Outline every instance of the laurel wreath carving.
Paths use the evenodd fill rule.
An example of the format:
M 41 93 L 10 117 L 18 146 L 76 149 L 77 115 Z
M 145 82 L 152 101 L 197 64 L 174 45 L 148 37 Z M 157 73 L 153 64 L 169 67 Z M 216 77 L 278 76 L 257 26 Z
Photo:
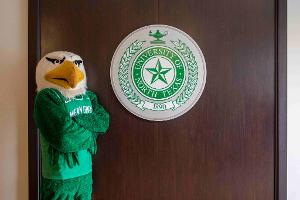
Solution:
M 176 50 L 180 53 L 186 62 L 188 66 L 188 78 L 187 83 L 184 89 L 175 100 L 178 105 L 182 105 L 190 98 L 194 91 L 196 87 L 198 79 L 198 66 L 194 55 L 190 49 L 185 43 L 180 40 L 176 41 L 171 41 L 174 45 Z M 119 68 L 118 76 L 120 85 L 127 99 L 133 104 L 137 105 L 143 102 L 135 92 L 132 87 L 128 79 L 129 67 L 129 63 L 132 58 L 142 47 L 145 41 L 136 40 L 128 47 L 122 56 L 120 63 Z
M 128 79 L 128 70 L 130 61 L 133 56 L 141 49 L 143 44 L 146 41 L 142 41 L 136 40 L 127 48 L 122 57 L 120 62 L 118 76 L 120 85 L 127 99 L 132 103 L 136 105 L 140 104 L 142 100 L 139 97 L 134 91 L 132 88 L 130 83 Z
M 184 89 L 180 95 L 176 98 L 176 103 L 182 105 L 180 104 L 184 104 L 190 97 L 193 93 L 197 85 L 198 77 L 198 66 L 194 55 L 190 49 L 185 43 L 180 40 L 176 41 L 171 41 L 174 45 L 175 47 L 184 58 L 187 63 L 188 67 L 188 78 L 187 83 Z

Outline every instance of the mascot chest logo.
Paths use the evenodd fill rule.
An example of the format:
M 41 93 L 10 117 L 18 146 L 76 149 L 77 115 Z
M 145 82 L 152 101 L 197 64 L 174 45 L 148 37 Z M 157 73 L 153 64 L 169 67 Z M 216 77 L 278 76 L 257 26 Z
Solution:
M 77 97 L 70 99 L 68 99 L 65 101 L 65 105 L 70 115 L 70 117 L 74 117 L 83 114 L 89 114 L 93 112 L 92 106 L 89 98 L 87 97 L 82 96 L 81 97 Z

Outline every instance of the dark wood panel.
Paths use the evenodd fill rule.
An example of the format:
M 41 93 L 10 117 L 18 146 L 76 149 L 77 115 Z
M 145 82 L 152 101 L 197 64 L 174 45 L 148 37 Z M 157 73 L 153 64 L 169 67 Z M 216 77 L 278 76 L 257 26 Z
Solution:
M 167 153 L 160 155 L 160 160 L 168 160 L 161 173 L 167 173 L 161 181 L 165 186 L 172 176 L 173 182 L 160 191 L 159 199 L 205 199 L 209 200 L 214 199 L 274 199 L 274 110 L 275 94 L 274 75 L 275 71 L 274 54 L 274 0 L 268 0 L 212 0 L 208 1 L 184 0 L 179 0 L 174 3 L 170 0 L 160 0 L 159 21 L 164 24 L 169 24 L 184 30 L 193 37 L 201 47 L 206 58 L 207 66 L 207 81 L 205 90 L 200 100 L 194 108 L 182 118 L 162 124 L 158 132 L 159 151 Z M 166 130 L 173 126 L 172 130 L 175 134 L 165 135 Z M 173 150 L 167 144 L 172 144 Z
M 28 199 L 33 200 L 38 199 L 39 195 L 39 174 L 40 176 L 39 167 L 39 139 L 36 127 L 34 123 L 33 116 L 33 111 L 35 94 L 36 90 L 35 77 L 35 68 L 40 58 L 40 29 L 39 0 L 29 0 L 28 9 L 28 158 L 29 160 L 28 164 L 29 188 L 29 195 Z
M 275 191 L 276 199 L 281 200 L 287 200 L 287 0 L 276 0 L 276 14 L 275 18 L 276 23 L 275 40 L 276 48 L 275 46 L 276 58 L 276 98 L 276 114 L 275 118 L 276 126 L 275 138 L 276 140 L 275 157 L 276 161 L 275 174 Z

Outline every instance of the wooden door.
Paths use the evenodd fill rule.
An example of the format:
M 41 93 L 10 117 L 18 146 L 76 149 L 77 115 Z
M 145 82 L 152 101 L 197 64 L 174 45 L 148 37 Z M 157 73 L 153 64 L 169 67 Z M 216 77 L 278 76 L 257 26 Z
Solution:
M 94 182 L 94 199 L 114 200 L 258 200 L 285 199 L 285 68 L 285 16 L 285 1 L 275 0 L 98 0 L 77 1 L 65 0 L 31 0 L 30 7 L 29 64 L 29 110 L 32 111 L 35 86 L 34 81 L 34 70 L 37 60 L 46 53 L 57 50 L 67 50 L 81 55 L 85 62 L 89 88 L 98 94 L 102 103 L 111 114 L 112 121 L 108 134 L 99 139 L 99 152 L 94 158 L 93 172 Z M 113 92 L 110 82 L 110 61 L 117 46 L 126 35 L 138 28 L 150 24 L 165 24 L 177 27 L 190 35 L 200 46 L 205 56 L 207 65 L 207 83 L 202 96 L 194 108 L 180 118 L 164 122 L 152 122 L 140 119 L 129 113 L 118 101 Z M 30 199 L 37 199 L 38 170 L 37 135 L 29 112 L 30 188 Z

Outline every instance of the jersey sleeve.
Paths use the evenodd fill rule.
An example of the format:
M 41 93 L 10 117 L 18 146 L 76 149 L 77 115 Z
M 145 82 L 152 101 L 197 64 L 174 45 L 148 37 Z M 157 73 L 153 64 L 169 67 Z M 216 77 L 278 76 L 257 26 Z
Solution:
M 74 117 L 76 122 L 88 130 L 99 134 L 105 134 L 107 131 L 109 127 L 110 120 L 110 116 L 109 114 L 98 101 L 96 94 L 90 91 L 85 92 L 89 97 L 91 101 L 92 105 L 93 112 L 88 114 L 81 115 Z

